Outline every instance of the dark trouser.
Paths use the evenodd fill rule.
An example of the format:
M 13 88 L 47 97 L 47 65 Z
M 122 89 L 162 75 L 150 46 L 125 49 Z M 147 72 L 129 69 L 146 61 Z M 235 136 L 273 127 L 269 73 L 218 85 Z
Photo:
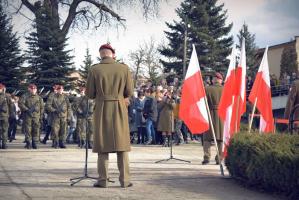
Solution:
M 17 126 L 17 120 L 14 118 L 9 118 L 9 122 L 8 133 L 8 138 L 11 139 L 15 139 L 16 132 Z
M 139 144 L 140 143 L 144 143 L 145 139 L 145 134 L 144 129 L 146 128 L 142 127 L 138 127 L 138 139 L 137 143 Z
M 47 141 L 47 139 L 48 141 L 51 133 L 51 127 L 52 126 L 48 125 L 46 127 L 46 134 L 43 140 Z

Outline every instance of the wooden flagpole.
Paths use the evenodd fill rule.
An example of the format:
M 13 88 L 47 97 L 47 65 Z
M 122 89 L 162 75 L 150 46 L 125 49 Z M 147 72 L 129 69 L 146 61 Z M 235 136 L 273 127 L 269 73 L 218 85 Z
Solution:
M 215 132 L 211 116 L 209 107 L 208 105 L 206 95 L 204 98 L 205 100 L 205 104 L 207 109 L 208 115 L 209 120 L 213 136 L 214 141 L 216 148 L 218 158 L 220 169 L 221 175 L 224 176 L 224 172 L 222 164 L 220 158 L 219 150 L 218 145 L 216 139 Z
M 256 107 L 257 102 L 257 98 L 256 96 L 253 108 L 251 115 L 250 121 L 249 124 L 248 133 L 252 132 L 251 131 L 253 120 L 254 115 Z

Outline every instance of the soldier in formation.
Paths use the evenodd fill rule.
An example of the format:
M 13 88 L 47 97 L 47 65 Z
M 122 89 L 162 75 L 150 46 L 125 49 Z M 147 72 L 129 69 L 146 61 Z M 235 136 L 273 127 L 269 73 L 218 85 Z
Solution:
M 26 143 L 25 148 L 29 149 L 32 147 L 33 149 L 37 149 L 37 144 L 39 140 L 40 131 L 40 127 L 42 123 L 42 118 L 44 110 L 44 105 L 43 100 L 37 93 L 37 86 L 33 84 L 30 84 L 28 88 L 28 93 L 23 95 L 20 101 L 20 108 L 22 113 L 23 111 L 23 123 L 25 134 L 25 141 Z
M 89 99 L 85 94 L 85 90 L 87 90 L 83 87 L 81 88 L 80 89 L 80 96 L 75 104 L 74 109 L 77 116 L 77 129 L 79 137 L 79 139 L 78 143 L 81 148 L 85 145 L 87 145 L 91 150 L 92 146 L 93 126 L 93 114 L 95 105 L 93 100 Z
M 67 128 L 67 122 L 70 121 L 71 110 L 70 103 L 68 98 L 63 92 L 64 89 L 62 85 L 58 85 L 57 88 L 57 93 L 52 96 L 54 97 L 48 98 L 48 99 L 46 103 L 46 108 L 48 112 L 52 113 L 53 120 L 51 126 L 52 137 L 53 145 L 54 148 L 58 148 L 58 146 L 61 148 L 66 148 L 65 143 Z
M 8 134 L 8 127 L 9 125 L 8 121 L 11 110 L 11 105 L 10 98 L 5 92 L 6 88 L 5 85 L 0 83 L 0 149 L 6 149 L 7 147 L 6 142 L 7 144 Z

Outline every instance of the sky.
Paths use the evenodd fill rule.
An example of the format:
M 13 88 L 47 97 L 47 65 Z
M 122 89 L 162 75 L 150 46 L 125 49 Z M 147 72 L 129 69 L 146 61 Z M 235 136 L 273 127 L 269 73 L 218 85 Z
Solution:
M 74 56 L 74 62 L 76 69 L 83 65 L 84 56 L 86 52 L 86 48 L 89 48 L 93 61 L 97 63 L 98 51 L 100 45 L 109 41 L 116 50 L 116 56 L 125 62 L 129 62 L 128 54 L 136 49 L 144 42 L 149 41 L 151 37 L 158 42 L 168 43 L 163 32 L 168 30 L 164 22 L 173 22 L 173 20 L 179 20 L 174 10 L 180 6 L 181 0 L 168 0 L 162 2 L 160 6 L 159 16 L 153 19 L 145 20 L 140 9 L 126 8 L 119 12 L 121 16 L 126 19 L 125 28 L 120 27 L 102 28 L 98 30 L 81 31 L 71 31 L 68 36 L 69 38 L 69 44 L 68 49 L 71 49 Z M 233 27 L 231 33 L 237 42 L 236 36 L 241 28 L 244 22 L 248 25 L 249 31 L 256 35 L 256 45 L 262 48 L 268 45 L 270 46 L 290 41 L 295 36 L 299 36 L 299 0 L 219 0 L 218 3 L 224 3 L 224 7 L 227 11 L 227 23 L 233 23 Z M 30 28 L 30 22 L 21 16 L 13 18 L 12 22 L 14 27 L 14 31 L 17 31 L 21 40 L 21 47 L 26 48 L 24 41 L 24 33 L 26 34 Z

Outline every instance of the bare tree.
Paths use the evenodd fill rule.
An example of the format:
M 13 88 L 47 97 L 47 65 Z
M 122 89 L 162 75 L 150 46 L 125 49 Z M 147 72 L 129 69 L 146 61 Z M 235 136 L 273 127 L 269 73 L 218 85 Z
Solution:
M 133 64 L 134 78 L 135 82 L 134 83 L 136 88 L 137 81 L 140 73 L 144 73 L 142 71 L 142 65 L 144 62 L 145 53 L 144 49 L 140 46 L 140 48 L 134 52 L 131 52 L 129 55 L 130 60 L 133 61 L 134 66 Z
M 23 11 L 24 7 L 28 9 L 36 18 L 40 12 L 42 8 L 47 8 L 50 10 L 51 16 L 54 20 L 57 26 L 65 37 L 71 28 L 89 29 L 92 24 L 95 28 L 99 27 L 105 23 L 109 24 L 113 22 L 113 21 L 122 24 L 125 20 L 125 18 L 121 17 L 119 13 L 124 7 L 137 9 L 140 5 L 143 9 L 143 14 L 145 18 L 152 16 L 157 15 L 159 8 L 159 4 L 161 0 L 30 0 L 23 0 L 13 1 L 5 0 L 4 4 L 11 7 L 15 10 L 14 14 L 20 14 L 26 17 Z M 26 19 L 34 20 L 29 17 Z M 66 16 L 64 14 L 66 10 Z
M 134 64 L 135 76 L 135 80 L 138 80 L 137 79 L 142 72 L 143 76 L 150 80 L 154 83 L 158 83 L 162 70 L 162 66 L 160 62 L 160 55 L 157 49 L 158 49 L 158 45 L 156 41 L 152 38 L 147 42 L 145 42 L 141 45 L 139 47 L 136 51 L 132 52 L 129 57 Z

